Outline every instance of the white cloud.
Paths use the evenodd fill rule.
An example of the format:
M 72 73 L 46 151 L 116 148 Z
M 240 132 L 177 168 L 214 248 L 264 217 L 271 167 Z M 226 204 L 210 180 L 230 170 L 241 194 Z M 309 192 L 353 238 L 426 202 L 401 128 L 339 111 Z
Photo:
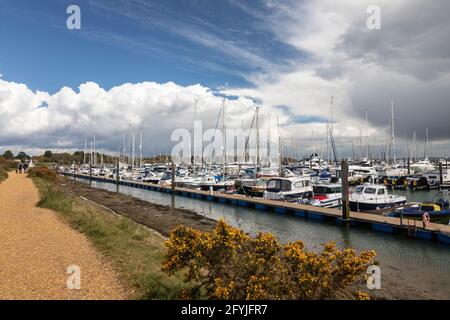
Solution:
M 160 151 L 167 152 L 171 148 L 170 137 L 172 130 L 179 128 L 192 129 L 194 117 L 194 100 L 198 98 L 197 112 L 199 120 L 203 120 L 205 128 L 214 128 L 223 98 L 215 95 L 208 88 L 198 85 L 184 87 L 171 82 L 162 84 L 152 82 L 128 83 L 106 90 L 91 81 L 80 85 L 78 93 L 66 87 L 52 95 L 42 91 L 32 92 L 26 85 L 0 80 L 0 145 L 6 146 L 15 145 L 25 146 L 37 150 L 48 148 L 69 149 L 83 146 L 85 137 L 95 135 L 99 146 L 111 151 L 117 151 L 123 134 L 127 133 L 132 128 L 144 128 L 144 149 L 147 153 Z M 240 128 L 243 121 L 245 127 L 249 128 L 254 112 L 254 101 L 244 98 L 226 101 L 226 126 Z M 266 115 L 276 112 L 270 107 L 265 107 L 261 114 L 262 123 Z

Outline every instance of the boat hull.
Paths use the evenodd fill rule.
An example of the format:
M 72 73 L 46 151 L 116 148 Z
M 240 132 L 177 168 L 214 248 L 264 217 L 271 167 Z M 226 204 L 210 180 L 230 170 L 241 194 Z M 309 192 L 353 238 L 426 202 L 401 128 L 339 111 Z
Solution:
M 373 203 L 363 202 L 353 201 L 349 201 L 349 206 L 351 211 L 368 211 L 382 209 L 390 208 L 405 204 L 407 200 L 398 200 L 400 201 L 395 201 L 387 203 Z

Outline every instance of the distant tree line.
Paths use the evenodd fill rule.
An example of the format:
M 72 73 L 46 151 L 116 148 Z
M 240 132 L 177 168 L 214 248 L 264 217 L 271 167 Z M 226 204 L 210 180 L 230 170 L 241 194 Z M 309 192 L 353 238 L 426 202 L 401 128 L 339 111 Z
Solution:
M 75 163 L 80 164 L 85 161 L 84 152 L 82 151 L 76 151 L 72 154 L 67 152 L 61 153 L 55 153 L 50 150 L 47 150 L 41 155 L 31 157 L 22 151 L 15 156 L 11 150 L 7 150 L 3 153 L 2 157 L 7 160 L 20 160 L 23 162 L 32 159 L 40 163 L 49 163 L 68 164 Z M 112 156 L 103 154 L 103 163 L 114 163 L 116 160 L 116 158 Z M 101 154 L 97 152 L 97 163 L 99 164 L 101 160 Z M 86 154 L 86 161 L 89 161 L 90 154 Z
M 23 161 L 32 159 L 31 158 L 31 157 L 24 152 L 23 151 L 19 152 L 15 157 L 11 150 L 7 150 L 3 153 L 2 157 L 7 160 L 13 160 L 15 159 Z

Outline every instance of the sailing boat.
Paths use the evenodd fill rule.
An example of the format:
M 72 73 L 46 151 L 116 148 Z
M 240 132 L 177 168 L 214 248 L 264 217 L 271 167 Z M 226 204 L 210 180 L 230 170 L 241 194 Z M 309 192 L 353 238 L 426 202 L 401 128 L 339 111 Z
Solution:
M 415 173 L 426 172 L 435 170 L 435 166 L 432 164 L 428 158 L 428 128 L 426 128 L 426 142 L 424 152 L 424 159 L 412 164 L 410 167 Z

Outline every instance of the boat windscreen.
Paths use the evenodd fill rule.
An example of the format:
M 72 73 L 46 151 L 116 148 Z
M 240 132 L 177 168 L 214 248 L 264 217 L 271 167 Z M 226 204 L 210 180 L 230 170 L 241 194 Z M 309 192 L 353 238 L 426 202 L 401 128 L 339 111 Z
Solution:
M 361 194 L 363 189 L 363 186 L 357 186 L 354 191 L 355 194 Z
M 282 180 L 272 179 L 274 180 L 270 180 L 267 185 L 267 191 L 272 192 L 286 191 L 290 191 L 291 189 L 291 182 L 287 180 Z
M 367 194 L 375 194 L 376 192 L 376 188 L 372 188 L 369 187 L 365 188 L 364 193 Z

